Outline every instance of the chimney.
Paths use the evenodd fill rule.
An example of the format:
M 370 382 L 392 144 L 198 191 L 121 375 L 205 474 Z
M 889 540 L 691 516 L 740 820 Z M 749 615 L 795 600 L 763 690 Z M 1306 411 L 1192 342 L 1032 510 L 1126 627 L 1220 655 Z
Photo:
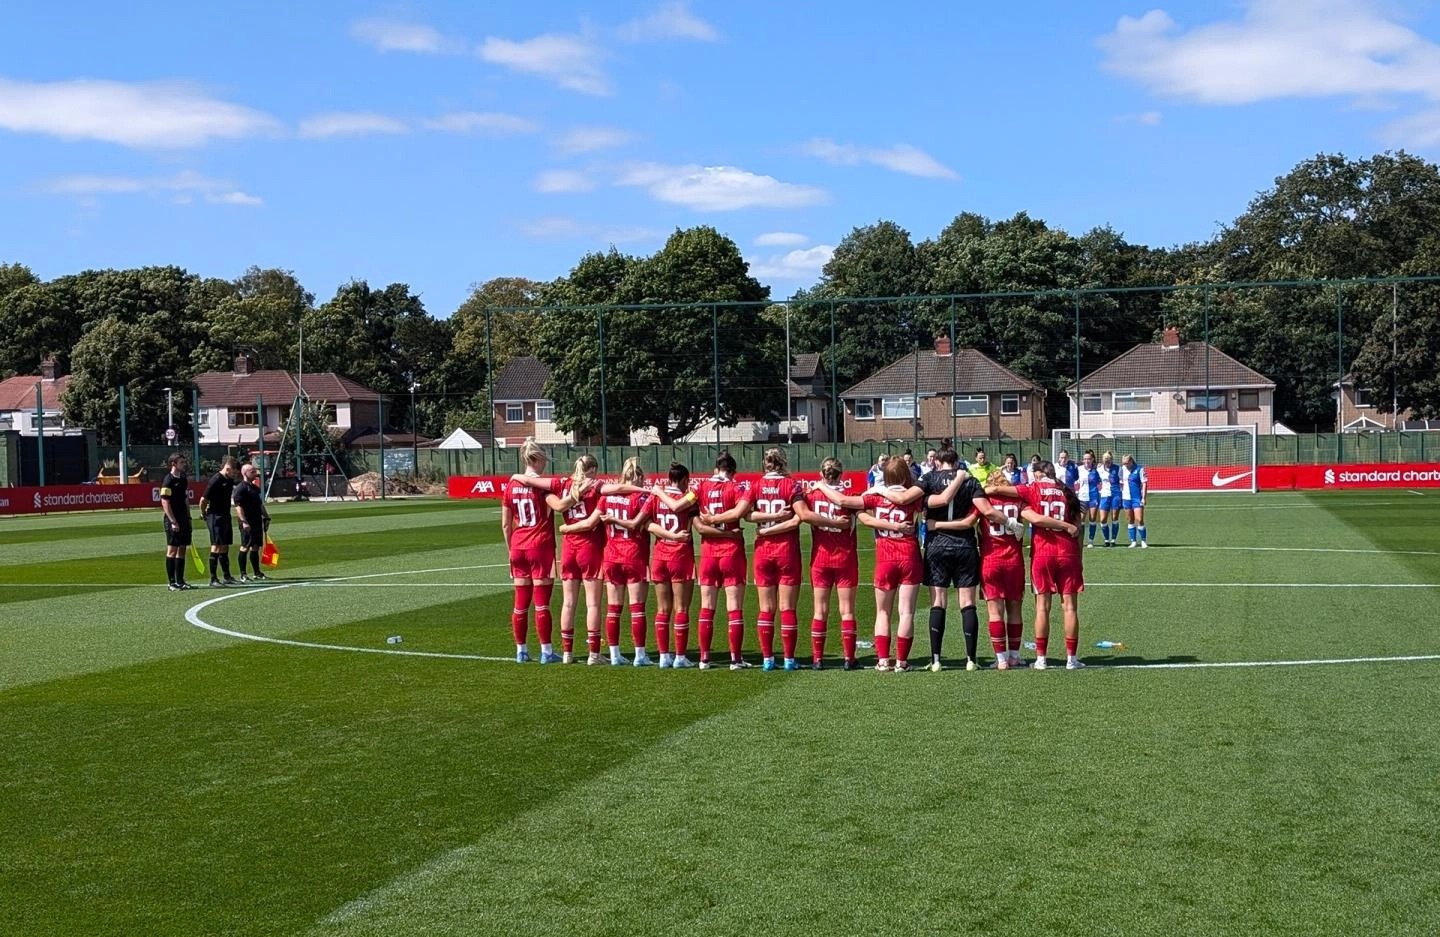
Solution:
M 1165 328 L 1163 334 L 1162 346 L 1166 349 L 1178 349 L 1181 344 L 1179 330 L 1175 327 L 1171 326 Z
M 947 357 L 951 356 L 952 352 L 951 342 L 948 336 L 941 335 L 936 337 L 934 343 L 935 353 L 937 357 Z
M 236 355 L 234 362 L 234 375 L 248 375 L 254 373 L 254 358 L 248 354 L 241 353 Z
M 42 380 L 48 382 L 56 381 L 58 368 L 57 360 L 54 355 L 48 355 L 42 359 L 40 368 Z

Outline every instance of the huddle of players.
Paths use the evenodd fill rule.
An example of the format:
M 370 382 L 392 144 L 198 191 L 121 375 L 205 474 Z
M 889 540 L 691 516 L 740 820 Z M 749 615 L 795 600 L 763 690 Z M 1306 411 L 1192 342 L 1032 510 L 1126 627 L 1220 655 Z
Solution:
M 600 481 L 593 457 L 581 457 L 569 477 L 546 477 L 544 450 L 529 442 L 520 450 L 526 472 L 513 476 L 502 499 L 502 521 L 515 589 L 512 623 L 517 662 L 529 662 L 528 631 L 532 606 L 542 663 L 573 662 L 577 608 L 584 592 L 589 665 L 630 663 L 620 649 L 621 604 L 628 602 L 635 666 L 647 666 L 646 588 L 653 584 L 657 594 L 655 626 L 660 668 L 689 668 L 691 596 L 699 581 L 698 667 L 709 670 L 720 596 L 724 594 L 730 670 L 745 669 L 743 596 L 748 572 L 742 520 L 754 525 L 753 573 L 759 601 L 757 624 L 763 669 L 797 670 L 797 601 L 801 584 L 800 524 L 812 527 L 810 573 L 812 596 L 811 667 L 822 668 L 831 598 L 838 598 L 844 669 L 858 669 L 855 598 L 859 583 L 857 527 L 875 531 L 876 670 L 909 671 L 916 603 L 922 583 L 931 587 L 930 669 L 940 670 L 949 590 L 955 588 L 961 609 L 967 669 L 977 669 L 977 587 L 983 587 L 997 670 L 1021 666 L 1021 605 L 1026 584 L 1022 536 L 1027 522 L 1034 528 L 1031 575 L 1037 598 L 1035 668 L 1046 668 L 1051 597 L 1059 594 L 1064 607 L 1067 668 L 1079 668 L 1077 600 L 1084 587 L 1079 540 L 1080 501 L 1048 464 L 1032 484 L 982 487 L 970 474 L 958 471 L 955 451 L 940 452 L 941 467 L 917 481 L 901 456 L 884 461 L 881 482 L 858 496 L 841 491 L 842 466 L 836 458 L 823 460 L 820 482 L 808 485 L 791 478 L 782 449 L 766 451 L 764 477 L 753 483 L 735 479 L 735 459 L 722 452 L 712 476 L 692 484 L 687 467 L 673 463 L 664 484 L 648 486 L 636 459 L 626 461 L 619 482 Z M 556 561 L 554 514 L 560 514 L 561 652 L 554 650 L 550 605 Z M 917 531 L 923 514 L 928 530 L 923 559 Z M 777 618 L 782 645 L 778 663 L 774 645 Z M 606 593 L 603 634 L 599 617 L 602 587 Z M 691 534 L 700 537 L 698 570 Z
M 200 512 L 208 530 L 211 543 L 209 558 L 210 586 L 236 585 L 269 578 L 260 570 L 261 554 L 270 520 L 260 488 L 261 481 L 258 470 L 251 464 L 241 465 L 232 457 L 225 457 L 217 473 L 210 480 L 200 500 Z M 166 544 L 166 571 L 171 592 L 196 588 L 186 581 L 185 552 L 192 544 L 193 530 L 188 501 L 188 457 L 175 452 L 168 458 L 168 471 L 159 490 Z M 241 527 L 239 557 L 240 575 L 238 580 L 232 578 L 229 551 L 235 537 L 230 510 L 232 505 L 235 519 Z M 247 558 L 253 572 L 246 573 Z

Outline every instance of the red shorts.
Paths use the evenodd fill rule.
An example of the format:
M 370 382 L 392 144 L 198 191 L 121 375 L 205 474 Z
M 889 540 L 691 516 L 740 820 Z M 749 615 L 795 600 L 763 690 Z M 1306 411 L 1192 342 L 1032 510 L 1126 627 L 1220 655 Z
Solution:
M 920 585 L 923 580 L 923 564 L 920 556 L 917 552 L 901 560 L 877 560 L 874 575 L 874 584 L 877 589 L 893 591 L 900 585 Z
M 1077 594 L 1084 591 L 1083 568 L 1081 558 L 1077 556 L 1036 555 L 1032 557 L 1031 570 L 1032 587 L 1036 595 L 1049 594 Z
M 754 567 L 755 583 L 757 587 L 771 587 L 779 585 L 792 586 L 800 586 L 802 573 L 801 551 L 798 542 L 786 542 L 776 546 L 756 546 L 754 557 Z
M 719 553 L 707 552 L 702 545 L 699 574 L 699 582 L 705 586 L 744 586 L 747 581 L 746 557 L 743 550 L 731 550 Z
M 1007 601 L 1022 601 L 1025 594 L 1025 570 L 1022 562 L 1017 561 L 1012 563 L 995 565 L 983 564 L 981 582 L 984 597 L 988 600 Z
M 603 578 L 607 583 L 622 585 L 648 582 L 645 557 L 636 555 L 623 557 L 605 559 L 602 570 Z
M 511 579 L 549 580 L 554 578 L 554 569 L 555 557 L 553 545 L 543 547 L 514 550 L 510 556 Z
M 603 548 L 589 541 L 566 539 L 562 547 L 561 556 L 561 568 L 560 579 L 565 580 L 597 580 L 601 578 L 603 563 Z
M 695 578 L 695 564 L 693 550 L 686 549 L 672 553 L 662 553 L 657 550 L 652 557 L 650 565 L 650 581 L 658 583 L 683 582 L 693 582 Z
M 845 566 L 818 566 L 811 564 L 810 575 L 812 587 L 827 589 L 831 587 L 846 588 L 857 588 L 859 580 L 858 559 Z

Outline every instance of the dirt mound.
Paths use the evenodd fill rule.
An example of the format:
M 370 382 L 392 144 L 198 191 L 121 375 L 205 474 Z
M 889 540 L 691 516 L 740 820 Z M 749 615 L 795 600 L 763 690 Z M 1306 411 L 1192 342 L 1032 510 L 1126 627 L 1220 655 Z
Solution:
M 413 479 L 407 476 L 392 477 L 387 476 L 384 481 L 384 494 L 387 496 L 442 494 L 447 490 L 445 484 L 432 482 L 422 479 Z M 351 494 L 368 498 L 380 495 L 380 474 L 372 471 L 351 478 L 349 490 Z

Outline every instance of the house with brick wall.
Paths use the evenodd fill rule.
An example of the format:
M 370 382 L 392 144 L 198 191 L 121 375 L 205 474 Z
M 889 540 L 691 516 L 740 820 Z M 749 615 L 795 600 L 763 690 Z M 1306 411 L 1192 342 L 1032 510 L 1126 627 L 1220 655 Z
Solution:
M 1391 399 L 1379 399 L 1370 390 L 1357 385 L 1353 374 L 1348 374 L 1334 386 L 1338 394 L 1336 432 L 1358 432 L 1399 430 L 1406 432 L 1440 430 L 1440 420 L 1417 419 L 1410 410 L 1396 410 Z
M 379 426 L 381 402 L 388 403 L 389 398 L 350 379 L 331 372 L 309 372 L 300 377 L 290 371 L 255 368 L 253 359 L 247 355 L 237 355 L 231 372 L 205 372 L 192 379 L 199 392 L 199 422 L 201 443 L 254 444 L 263 430 L 267 442 L 277 441 L 289 421 L 293 404 L 302 389 L 312 403 L 323 406 L 327 428 L 350 434 L 374 430 Z

